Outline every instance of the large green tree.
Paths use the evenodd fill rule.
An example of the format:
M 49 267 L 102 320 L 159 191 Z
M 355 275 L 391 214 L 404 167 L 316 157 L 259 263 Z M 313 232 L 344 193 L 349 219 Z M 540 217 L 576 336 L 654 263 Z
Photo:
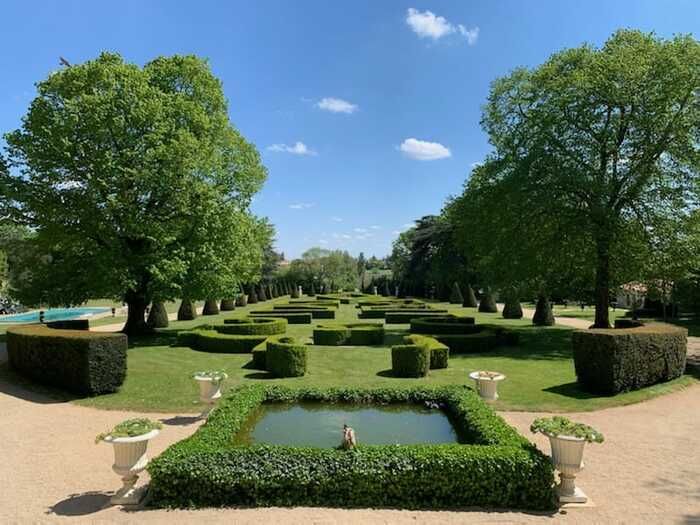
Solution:
M 595 255 L 595 327 L 608 327 L 609 290 L 614 285 L 612 263 L 616 250 L 627 241 L 626 234 L 654 221 L 657 216 L 676 212 L 694 205 L 693 191 L 699 163 L 698 141 L 700 137 L 700 44 L 690 36 L 678 36 L 668 40 L 636 31 L 618 31 L 599 49 L 587 45 L 555 54 L 544 64 L 531 70 L 519 69 L 494 83 L 485 109 L 482 123 L 495 149 L 495 157 L 509 165 L 513 183 L 525 197 L 534 214 L 549 209 L 577 219 L 575 234 L 588 236 Z
M 0 177 L 0 186 L 12 220 L 36 231 L 32 283 L 25 291 L 25 301 L 53 304 L 76 304 L 95 296 L 121 297 L 129 306 L 126 333 L 146 332 L 144 309 L 155 296 L 161 300 L 181 294 L 199 263 L 206 271 L 223 268 L 225 257 L 244 258 L 251 245 L 235 240 L 252 220 L 248 208 L 252 195 L 259 190 L 267 174 L 254 147 L 229 122 L 227 103 L 219 80 L 213 76 L 206 62 L 194 56 L 160 57 L 142 67 L 125 62 L 119 55 L 106 53 L 96 59 L 55 72 L 37 85 L 38 94 L 31 104 L 20 129 L 6 135 L 7 151 L 12 170 Z M 221 272 L 221 278 L 229 281 L 232 272 Z M 212 285 L 211 279 L 203 279 L 202 287 Z

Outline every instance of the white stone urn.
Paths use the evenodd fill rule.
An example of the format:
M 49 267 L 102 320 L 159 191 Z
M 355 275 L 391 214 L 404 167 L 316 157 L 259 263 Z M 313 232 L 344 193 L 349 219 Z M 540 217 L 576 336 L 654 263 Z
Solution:
M 148 441 L 159 434 L 159 430 L 155 429 L 145 434 L 132 437 L 117 437 L 105 436 L 103 441 L 113 445 L 115 461 L 112 467 L 113 471 L 122 478 L 123 486 L 112 497 L 110 501 L 113 505 L 134 505 L 140 503 L 146 491 L 146 487 L 135 487 L 139 474 L 144 470 L 148 462 L 147 451 Z
M 227 374 L 221 373 L 220 377 L 216 378 L 211 376 L 195 374 L 194 378 L 197 382 L 199 386 L 199 394 L 201 402 L 205 403 L 206 407 L 201 416 L 206 417 L 212 409 L 217 400 L 221 397 L 221 386 L 224 380 L 228 378 Z
M 575 485 L 576 474 L 584 468 L 583 457 L 583 453 L 586 439 L 572 436 L 546 434 L 550 441 L 552 462 L 554 466 L 560 473 L 560 483 L 556 489 L 561 503 L 586 503 L 588 499 L 586 495 L 580 488 Z
M 482 399 L 489 401 L 494 401 L 499 398 L 497 389 L 498 387 L 498 383 L 507 377 L 503 374 L 498 372 L 486 371 L 476 371 L 469 374 L 469 377 L 475 381 L 477 391 Z

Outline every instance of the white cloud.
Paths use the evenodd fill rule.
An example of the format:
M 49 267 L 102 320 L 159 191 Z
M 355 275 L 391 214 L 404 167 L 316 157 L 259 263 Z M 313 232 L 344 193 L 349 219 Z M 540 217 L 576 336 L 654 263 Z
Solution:
M 427 161 L 432 160 L 436 160 L 450 157 L 451 153 L 449 149 L 440 143 L 424 141 L 413 138 L 408 138 L 403 141 L 399 148 L 407 157 L 417 160 Z
M 341 234 L 340 237 L 347 240 L 352 239 L 352 236 L 348 234 Z
M 406 223 L 402 225 L 402 229 L 409 229 L 415 226 L 414 225 L 413 223 Z
M 331 219 L 331 221 L 336 222 L 343 222 L 343 219 L 340 217 L 336 216 L 332 216 Z
M 401 234 L 402 232 L 398 230 L 394 230 L 390 233 L 392 233 L 392 235 L 397 235 L 397 236 Z
M 267 151 L 278 152 L 283 152 L 292 154 L 297 155 L 310 155 L 314 156 L 318 154 L 313 150 L 307 147 L 307 145 L 302 142 L 298 141 L 293 145 L 281 144 L 274 144 L 267 147 Z
M 357 233 L 366 233 L 368 230 L 365 228 L 354 228 L 354 231 Z
M 324 245 L 328 244 L 328 241 L 324 239 L 319 239 L 318 243 Z
M 332 97 L 325 97 L 316 104 L 318 108 L 335 113 L 341 113 L 352 114 L 358 109 L 358 105 L 349 102 L 345 100 Z
M 468 29 L 462 24 L 453 25 L 446 18 L 439 16 L 428 10 L 422 12 L 414 8 L 407 9 L 406 22 L 413 31 L 421 38 L 429 38 L 436 40 L 448 35 L 456 33 L 464 37 L 469 45 L 474 45 L 478 39 L 479 31 L 478 27 Z
M 376 225 L 372 225 L 371 227 L 370 225 L 370 229 L 377 230 L 381 229 L 381 226 Z
M 312 207 L 316 204 L 312 203 L 294 203 L 289 205 L 289 208 L 292 209 L 298 210 L 307 209 Z

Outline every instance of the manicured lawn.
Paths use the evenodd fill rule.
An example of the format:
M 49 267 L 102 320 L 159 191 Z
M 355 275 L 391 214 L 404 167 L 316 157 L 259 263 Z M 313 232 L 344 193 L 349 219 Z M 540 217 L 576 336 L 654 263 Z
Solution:
M 579 306 L 572 303 L 567 306 L 557 305 L 554 306 L 554 315 L 556 316 L 576 318 L 594 321 L 595 317 L 595 306 L 585 306 L 583 309 Z M 627 313 L 627 309 L 618 308 L 614 309 L 610 307 L 609 312 L 611 324 L 617 317 L 621 318 Z M 523 303 L 522 307 L 534 310 L 536 305 L 533 303 Z
M 532 326 L 529 320 L 511 321 L 502 319 L 499 314 L 480 314 L 471 309 L 447 307 L 453 312 L 475 316 L 477 321 L 508 325 L 521 332 L 521 343 L 516 347 L 501 348 L 484 354 L 452 355 L 448 369 L 431 371 L 429 377 L 420 379 L 401 379 L 390 376 L 391 360 L 389 347 L 309 347 L 309 373 L 301 378 L 271 379 L 266 372 L 249 368 L 250 356 L 246 354 L 219 354 L 200 352 L 184 347 L 175 346 L 175 331 L 205 323 L 220 322 L 223 318 L 242 314 L 249 310 L 268 308 L 271 303 L 267 302 L 223 314 L 185 322 L 171 322 L 171 326 L 156 337 L 133 340 L 129 351 L 127 380 L 118 393 L 98 397 L 74 400 L 78 404 L 106 409 L 192 413 L 200 411 L 196 383 L 190 378 L 193 372 L 206 369 L 224 369 L 230 376 L 224 388 L 257 381 L 273 382 L 290 385 L 365 387 L 458 384 L 471 384 L 467 373 L 479 369 L 498 370 L 508 377 L 500 386 L 501 399 L 494 406 L 501 410 L 565 411 L 585 411 L 637 402 L 693 384 L 697 380 L 687 375 L 675 381 L 612 397 L 596 397 L 579 390 L 575 377 L 570 345 L 571 330 L 564 327 L 538 328 Z M 389 325 L 385 341 L 387 345 L 396 344 L 407 332 L 408 325 Z M 312 325 L 289 325 L 287 333 L 311 342 Z M 340 305 L 337 321 L 356 320 L 356 309 L 351 305 Z M 4 365 L 0 369 L 0 375 L 15 381 L 22 381 Z

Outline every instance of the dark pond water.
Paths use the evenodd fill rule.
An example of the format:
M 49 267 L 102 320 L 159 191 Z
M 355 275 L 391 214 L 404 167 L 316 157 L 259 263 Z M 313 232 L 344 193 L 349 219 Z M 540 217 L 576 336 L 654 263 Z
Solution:
M 299 403 L 295 404 L 263 404 L 251 417 L 235 438 L 236 444 L 269 444 L 295 446 L 334 447 L 340 445 L 342 438 L 342 428 L 345 423 L 354 429 L 359 444 L 433 444 L 461 442 L 447 415 L 439 409 L 427 409 L 420 405 L 404 404 L 395 404 L 384 406 L 314 403 Z

